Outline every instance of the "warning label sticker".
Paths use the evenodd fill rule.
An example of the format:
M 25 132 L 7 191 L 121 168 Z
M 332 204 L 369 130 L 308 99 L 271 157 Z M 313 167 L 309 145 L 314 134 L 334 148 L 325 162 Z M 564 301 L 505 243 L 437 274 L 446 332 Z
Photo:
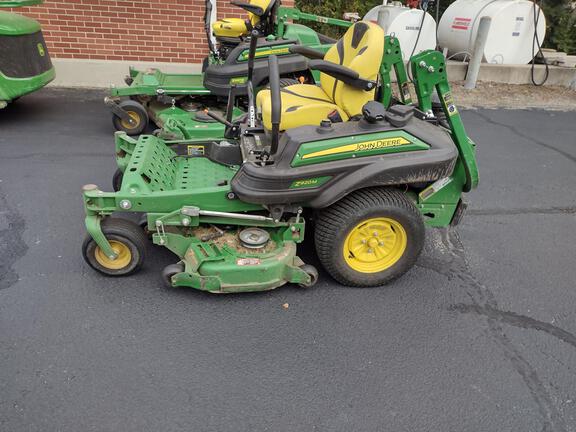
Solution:
M 454 29 L 461 30 L 468 30 L 470 27 L 472 22 L 471 18 L 457 17 L 455 17 L 451 27 Z

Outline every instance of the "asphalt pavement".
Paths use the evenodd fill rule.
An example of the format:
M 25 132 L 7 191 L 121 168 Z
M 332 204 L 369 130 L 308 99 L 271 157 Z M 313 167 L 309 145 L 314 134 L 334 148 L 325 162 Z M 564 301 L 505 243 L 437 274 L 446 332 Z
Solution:
M 323 272 L 319 284 L 307 291 L 289 285 L 264 294 L 212 295 L 189 289 L 166 289 L 159 272 L 175 259 L 166 249 L 154 248 L 142 272 L 130 278 L 110 279 L 93 272 L 83 261 L 80 248 L 84 235 L 81 185 L 93 182 L 110 191 L 114 167 L 111 119 L 102 101 L 103 93 L 46 89 L 0 111 L 0 431 L 129 432 L 212 431 L 216 432 L 301 431 L 373 432 L 378 431 L 576 432 L 576 112 L 473 110 L 462 112 L 468 132 L 477 143 L 481 180 L 479 189 L 468 196 L 470 211 L 456 230 L 428 229 L 425 250 L 415 269 L 389 286 L 370 290 L 340 287 Z M 315 264 L 311 242 L 302 247 L 301 254 Z

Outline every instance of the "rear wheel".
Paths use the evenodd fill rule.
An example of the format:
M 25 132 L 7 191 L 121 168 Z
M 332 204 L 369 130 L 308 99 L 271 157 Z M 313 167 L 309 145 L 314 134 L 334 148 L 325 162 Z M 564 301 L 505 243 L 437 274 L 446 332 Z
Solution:
M 388 189 L 365 189 L 353 193 L 319 213 L 316 225 L 315 240 L 317 253 L 322 264 L 335 280 L 345 285 L 357 287 L 371 287 L 383 285 L 402 275 L 414 265 L 423 248 L 425 233 L 424 224 L 420 213 L 413 203 L 400 191 Z
M 141 227 L 129 220 L 109 217 L 105 219 L 101 222 L 101 228 L 103 233 L 110 243 L 114 251 L 118 256 L 114 259 L 108 257 L 95 242 L 92 237 L 88 235 L 84 241 L 82 249 L 84 259 L 95 270 L 108 276 L 124 276 L 132 274 L 136 272 L 141 268 L 145 258 L 147 246 L 147 239 L 145 234 Z
M 113 114 L 113 124 L 116 130 L 125 132 L 129 135 L 138 135 L 142 133 L 148 125 L 149 117 L 145 107 L 139 102 L 132 100 L 126 100 L 119 103 L 119 107 L 125 111 L 132 121 L 125 120 Z

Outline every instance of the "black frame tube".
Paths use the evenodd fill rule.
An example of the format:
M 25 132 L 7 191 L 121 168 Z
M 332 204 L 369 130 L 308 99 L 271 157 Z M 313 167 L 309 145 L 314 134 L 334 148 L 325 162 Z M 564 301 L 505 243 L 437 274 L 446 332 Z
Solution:
M 254 62 L 256 51 L 259 34 L 255 29 L 251 33 L 251 34 L 248 63 L 248 77 L 247 88 L 249 108 L 249 127 L 254 128 L 256 125 L 256 111 L 255 102 L 253 80 Z

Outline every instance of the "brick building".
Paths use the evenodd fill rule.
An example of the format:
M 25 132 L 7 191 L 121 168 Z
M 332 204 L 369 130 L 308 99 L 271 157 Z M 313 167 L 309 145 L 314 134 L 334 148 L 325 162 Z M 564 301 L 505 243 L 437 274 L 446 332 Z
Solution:
M 114 76 L 121 69 L 126 73 L 126 65 L 172 64 L 174 71 L 183 70 L 184 65 L 199 64 L 208 52 L 206 36 L 204 28 L 205 0 L 46 0 L 43 5 L 14 9 L 18 13 L 37 19 L 42 25 L 49 50 L 59 73 L 59 81 L 66 77 L 65 82 L 69 84 L 73 74 L 98 72 L 96 79 L 105 79 Z M 217 0 L 217 17 L 245 16 L 245 11 L 229 4 L 229 0 Z M 294 0 L 283 0 L 282 4 L 287 6 L 294 5 Z M 71 84 L 89 84 L 79 81 Z

